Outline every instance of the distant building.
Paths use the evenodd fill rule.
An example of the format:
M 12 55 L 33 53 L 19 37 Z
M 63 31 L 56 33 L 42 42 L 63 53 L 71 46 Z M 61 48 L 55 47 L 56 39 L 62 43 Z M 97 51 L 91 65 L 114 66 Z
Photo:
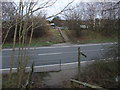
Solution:
M 54 30 L 55 28 L 55 24 L 54 23 L 50 23 L 50 25 Z
M 82 24 L 84 25 L 80 25 L 80 28 L 83 29 L 87 29 L 88 27 L 89 26 Z
M 55 24 L 54 23 L 50 23 L 50 26 L 55 26 Z
M 64 27 L 60 27 L 56 26 L 56 29 L 64 30 L 68 30 L 68 28 L 63 26 Z

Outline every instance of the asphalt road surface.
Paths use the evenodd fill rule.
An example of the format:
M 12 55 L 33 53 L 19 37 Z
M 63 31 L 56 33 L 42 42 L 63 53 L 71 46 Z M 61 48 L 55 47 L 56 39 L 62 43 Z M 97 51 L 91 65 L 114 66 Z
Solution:
M 43 47 L 29 48 L 31 49 L 27 51 L 28 65 L 26 66 L 30 66 L 34 61 L 35 66 L 48 65 L 53 64 L 68 63 L 77 62 L 78 48 L 79 47 L 80 47 L 82 52 L 87 56 L 85 59 L 85 57 L 81 55 L 81 61 L 95 60 L 103 59 L 108 58 L 112 58 L 117 56 L 112 55 L 116 53 L 117 52 L 113 52 L 117 50 L 118 49 L 114 50 L 114 48 L 115 48 L 117 44 L 115 43 L 102 43 L 100 44 L 87 44 L 71 45 L 63 45 L 65 46 L 61 45 L 55 46 Z M 10 49 L 3 49 L 2 52 L 2 69 L 5 69 L 10 67 L 10 59 L 12 54 L 12 50 Z M 15 52 L 13 67 L 14 68 L 18 67 L 17 66 L 18 56 L 18 49 L 16 49 Z M 113 54 L 110 53 L 111 49 Z

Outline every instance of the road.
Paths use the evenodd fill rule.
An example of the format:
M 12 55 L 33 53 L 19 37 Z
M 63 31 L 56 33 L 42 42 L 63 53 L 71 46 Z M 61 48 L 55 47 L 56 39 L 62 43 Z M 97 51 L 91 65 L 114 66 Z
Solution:
M 82 52 L 86 55 L 87 55 L 87 57 L 81 56 L 81 61 L 86 61 L 96 59 L 96 60 L 108 58 L 112 58 L 114 56 L 111 54 L 107 55 L 108 52 L 113 49 L 113 47 L 117 44 L 115 43 L 102 43 L 100 44 L 88 44 L 72 45 L 63 45 L 65 46 L 61 45 L 55 46 L 43 47 L 29 48 L 31 49 L 27 51 L 28 61 L 28 65 L 26 66 L 30 66 L 34 61 L 35 66 L 48 65 L 52 64 L 67 63 L 77 62 L 77 51 L 78 47 L 80 47 Z M 2 69 L 5 69 L 10 67 L 10 57 L 11 59 L 12 50 L 10 49 L 3 49 L 2 52 Z M 18 49 L 15 50 L 15 54 L 13 68 L 16 68 L 17 67 Z

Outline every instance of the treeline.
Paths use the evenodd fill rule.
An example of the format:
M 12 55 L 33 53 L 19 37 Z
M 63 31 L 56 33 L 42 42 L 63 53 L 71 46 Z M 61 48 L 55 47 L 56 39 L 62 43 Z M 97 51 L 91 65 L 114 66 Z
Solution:
M 120 2 L 86 2 L 88 3 L 83 2 L 85 3 L 80 3 L 75 6 L 75 9 L 74 9 L 64 12 L 64 17 L 66 20 L 66 26 L 70 29 L 68 30 L 72 30 L 72 32 L 74 32 L 76 37 L 80 37 L 81 35 L 81 30 L 85 29 L 86 30 L 90 30 L 101 33 L 101 34 L 109 36 L 113 34 L 117 33 L 119 26 L 118 18 L 119 18 L 120 7 L 118 6 L 120 6 Z
M 44 36 L 48 34 L 48 29 L 49 31 L 50 27 L 47 22 L 43 17 L 37 16 L 32 17 L 34 18 L 29 18 L 29 19 L 22 20 L 22 24 L 23 24 L 21 28 L 23 29 L 24 28 L 24 24 L 28 24 L 26 25 L 27 31 L 26 35 L 29 37 L 30 37 L 31 33 L 31 29 L 32 29 L 31 25 L 32 23 L 32 19 L 33 19 L 34 27 L 33 39 L 34 38 L 38 38 Z M 13 21 L 3 21 L 2 24 L 3 25 L 2 30 L 2 42 L 4 40 L 7 33 L 8 33 L 7 37 L 6 38 L 6 42 L 12 42 L 14 35 L 14 31 L 16 27 L 15 26 L 15 20 L 11 20 Z M 16 38 L 18 41 L 19 36 L 20 22 L 19 20 L 17 27 L 17 33 Z M 11 27 L 10 28 L 6 26 L 7 24 L 9 26 L 10 23 Z
M 66 27 L 69 29 L 67 30 L 72 30 L 73 36 L 78 37 L 82 36 L 81 35 L 81 31 L 84 29 L 85 30 L 90 30 L 101 33 L 101 34 L 109 36 L 112 34 L 116 33 L 118 30 L 119 25 L 118 20 L 120 9 L 119 7 L 120 3 L 120 2 L 86 2 L 88 3 L 83 2 L 85 3 L 80 3 L 73 7 L 62 13 L 65 20 L 61 20 L 61 18 L 60 17 L 56 17 L 51 21 L 55 23 L 55 25 L 56 25 L 60 27 Z M 14 24 L 16 23 L 16 17 L 19 18 L 18 21 L 17 29 L 24 28 L 24 25 L 20 26 L 20 23 L 25 24 L 26 28 L 28 29 L 26 34 L 29 38 L 30 37 L 31 29 L 32 29 L 31 25 L 33 22 L 34 29 L 33 38 L 38 38 L 43 36 L 47 34 L 47 30 L 49 30 L 49 26 L 47 21 L 44 15 L 41 13 L 38 15 L 32 15 L 34 16 L 28 15 L 27 17 L 21 18 L 21 16 L 18 16 L 16 10 L 15 5 L 14 7 L 13 3 L 4 3 L 6 2 L 2 3 L 3 13 L 2 11 L 3 16 L 3 20 L 2 25 L 3 25 L 2 30 L 2 41 L 3 39 L 3 42 L 6 37 L 6 42 L 11 42 L 13 39 L 14 35 L 14 31 L 16 27 Z M 17 38 L 19 35 L 19 30 L 17 30 Z M 6 36 L 7 33 L 7 38 Z
M 26 1 L 22 0 L 17 1 L 19 2 L 1 2 L 2 4 L 2 37 L 2 43 L 1 48 L 4 46 L 5 42 L 11 42 L 12 44 L 12 50 L 10 60 L 10 65 L 9 78 L 7 83 L 12 83 L 13 81 L 14 76 L 13 73 L 13 67 L 15 63 L 17 66 L 17 74 L 16 72 L 17 77 L 16 84 L 17 86 L 14 87 L 22 89 L 27 89 L 29 90 L 31 88 L 32 80 L 32 76 L 34 64 L 34 62 L 30 62 L 31 65 L 32 63 L 32 67 L 27 77 L 28 77 L 26 80 L 23 78 L 26 74 L 26 68 L 28 65 L 30 59 L 28 55 L 28 50 L 30 49 L 33 37 L 34 38 L 36 38 L 41 37 L 46 34 L 49 29 L 49 25 L 47 23 L 46 19 L 47 19 L 52 17 L 56 15 L 52 15 L 48 17 L 43 13 L 43 10 L 52 6 L 58 1 L 56 0 L 50 0 L 40 1 L 38 0 L 34 2 L 31 0 Z M 57 13 L 55 14 L 57 15 L 64 11 L 66 11 L 67 7 L 74 1 L 72 1 L 68 3 L 63 10 L 61 10 Z M 15 49 L 17 44 L 18 46 L 18 54 L 16 58 L 15 57 Z M 15 62 L 14 64 L 14 60 L 17 60 L 16 64 Z
M 33 38 L 37 38 L 47 35 L 49 28 L 48 22 L 47 22 L 45 14 L 41 11 L 39 13 L 35 14 L 31 13 L 33 12 L 33 7 L 35 4 L 36 3 L 27 2 L 25 6 L 24 5 L 22 6 L 23 3 L 21 2 L 20 4 L 21 6 L 16 7 L 14 3 L 15 2 L 2 2 L 2 41 L 3 43 L 8 42 L 13 42 L 13 39 L 15 34 L 16 42 L 20 41 L 18 39 L 22 37 L 23 39 L 23 35 L 27 36 L 29 38 L 31 37 L 31 34 Z M 26 42 L 29 41 L 29 40 L 28 41 L 26 37 L 25 43 Z M 27 3 L 28 5 L 30 4 L 29 8 L 27 7 Z M 15 33 L 15 29 L 17 33 L 16 32 L 16 36 Z M 19 36 L 22 35 L 21 37 Z

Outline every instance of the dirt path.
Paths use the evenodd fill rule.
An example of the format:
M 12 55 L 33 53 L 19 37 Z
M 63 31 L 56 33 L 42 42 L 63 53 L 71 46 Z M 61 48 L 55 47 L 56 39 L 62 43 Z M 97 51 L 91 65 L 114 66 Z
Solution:
M 52 87 L 56 88 L 60 87 L 58 88 L 67 87 L 64 85 L 66 81 L 68 81 L 73 78 L 74 78 L 77 72 L 77 69 L 72 69 L 70 70 L 65 70 L 57 72 L 51 72 L 50 71 L 49 76 L 45 77 L 43 82 L 46 88 L 47 87 L 51 88 L 49 87 L 54 88 Z
M 36 73 L 34 75 L 34 81 L 32 82 L 36 82 L 35 85 L 35 86 L 43 88 L 71 88 L 70 78 L 71 79 L 75 79 L 77 76 L 77 71 L 78 69 L 74 67 L 74 68 L 62 70 L 63 71 L 50 72 Z M 81 71 L 83 67 L 87 65 L 87 63 L 82 63 L 81 66 Z
M 69 40 L 69 39 L 66 34 L 61 31 L 63 30 L 58 29 L 59 32 L 64 41 L 64 42 L 68 42 Z
M 79 69 L 75 68 L 72 68 L 74 69 L 68 69 L 57 72 L 49 72 L 49 76 L 48 74 L 45 78 L 44 76 L 44 79 L 42 83 L 46 86 L 44 87 L 55 88 L 64 88 L 62 87 L 66 88 L 70 88 L 70 79 L 73 79 L 74 77 L 74 80 L 77 74 L 77 70 Z M 86 66 L 88 63 L 83 63 L 81 66 L 81 71 L 82 69 L 82 68 Z

